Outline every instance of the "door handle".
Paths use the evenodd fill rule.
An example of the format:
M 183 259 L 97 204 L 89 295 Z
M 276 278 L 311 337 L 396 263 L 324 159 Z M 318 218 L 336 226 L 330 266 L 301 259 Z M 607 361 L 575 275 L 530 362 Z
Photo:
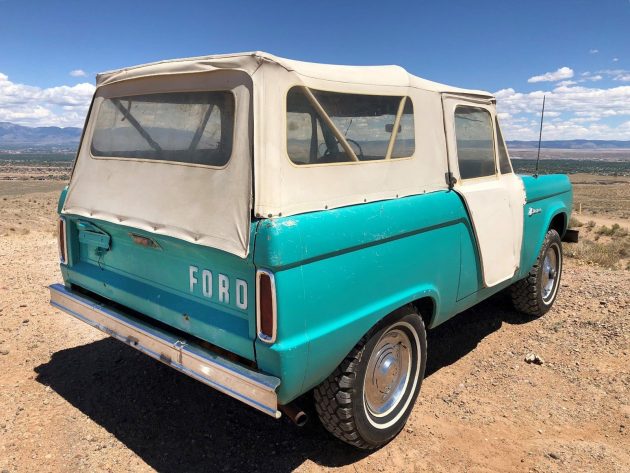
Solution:
M 453 188 L 456 183 L 458 182 L 456 176 L 455 178 L 452 172 L 447 172 L 445 175 L 447 186 L 448 184 L 449 188 Z

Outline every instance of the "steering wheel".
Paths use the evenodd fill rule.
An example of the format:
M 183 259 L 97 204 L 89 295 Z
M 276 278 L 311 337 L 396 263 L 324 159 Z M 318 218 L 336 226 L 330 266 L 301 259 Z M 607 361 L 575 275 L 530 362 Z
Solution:
M 346 137 L 346 141 L 353 144 L 357 147 L 359 152 L 357 158 L 358 156 L 359 160 L 364 160 L 364 156 L 363 151 L 361 146 L 357 141 Z
M 346 141 L 354 145 L 358 148 L 358 156 L 359 160 L 364 160 L 364 156 L 362 148 L 360 144 L 355 140 L 346 137 Z M 322 158 L 326 158 L 330 157 L 333 153 L 327 147 L 323 152 L 321 156 Z M 321 148 L 322 145 L 325 146 L 327 145 L 324 143 L 320 143 L 319 147 Z

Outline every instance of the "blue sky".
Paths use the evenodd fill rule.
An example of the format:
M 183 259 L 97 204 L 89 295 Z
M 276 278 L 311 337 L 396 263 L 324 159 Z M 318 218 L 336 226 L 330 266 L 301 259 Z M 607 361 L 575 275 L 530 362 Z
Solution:
M 261 49 L 281 56 L 310 61 L 347 64 L 397 64 L 422 77 L 459 86 L 484 89 L 496 93 L 507 139 L 536 139 L 537 114 L 543 94 L 547 92 L 546 139 L 597 138 L 630 139 L 630 0 L 570 1 L 460 1 L 422 2 L 418 1 L 342 2 L 244 2 L 176 1 L 126 2 L 0 0 L 0 119 L 28 125 L 81 126 L 93 87 L 95 72 L 168 58 Z

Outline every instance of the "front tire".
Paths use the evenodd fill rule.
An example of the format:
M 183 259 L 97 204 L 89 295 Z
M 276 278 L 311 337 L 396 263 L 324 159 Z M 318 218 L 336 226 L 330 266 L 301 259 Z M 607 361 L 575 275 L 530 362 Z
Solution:
M 511 296 L 514 307 L 519 311 L 531 317 L 539 317 L 545 314 L 552 306 L 557 296 L 563 265 L 563 257 L 561 239 L 556 230 L 550 229 L 547 233 L 535 265 L 531 269 L 527 277 L 513 284 L 511 288 Z
M 406 423 L 420 390 L 425 371 L 427 347 L 425 327 L 417 311 L 411 306 L 406 306 L 392 314 L 363 337 L 334 372 L 314 390 L 315 407 L 322 423 L 327 430 L 342 441 L 362 449 L 375 449 L 387 443 L 397 435 Z

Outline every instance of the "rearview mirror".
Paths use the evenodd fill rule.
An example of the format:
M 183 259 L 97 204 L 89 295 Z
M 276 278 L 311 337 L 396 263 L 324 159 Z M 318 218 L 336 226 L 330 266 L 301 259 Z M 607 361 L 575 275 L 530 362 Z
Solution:
M 392 133 L 394 128 L 394 124 L 386 124 L 385 127 L 385 131 L 388 133 Z M 399 124 L 398 128 L 397 133 L 400 133 L 402 128 L 400 124 Z

